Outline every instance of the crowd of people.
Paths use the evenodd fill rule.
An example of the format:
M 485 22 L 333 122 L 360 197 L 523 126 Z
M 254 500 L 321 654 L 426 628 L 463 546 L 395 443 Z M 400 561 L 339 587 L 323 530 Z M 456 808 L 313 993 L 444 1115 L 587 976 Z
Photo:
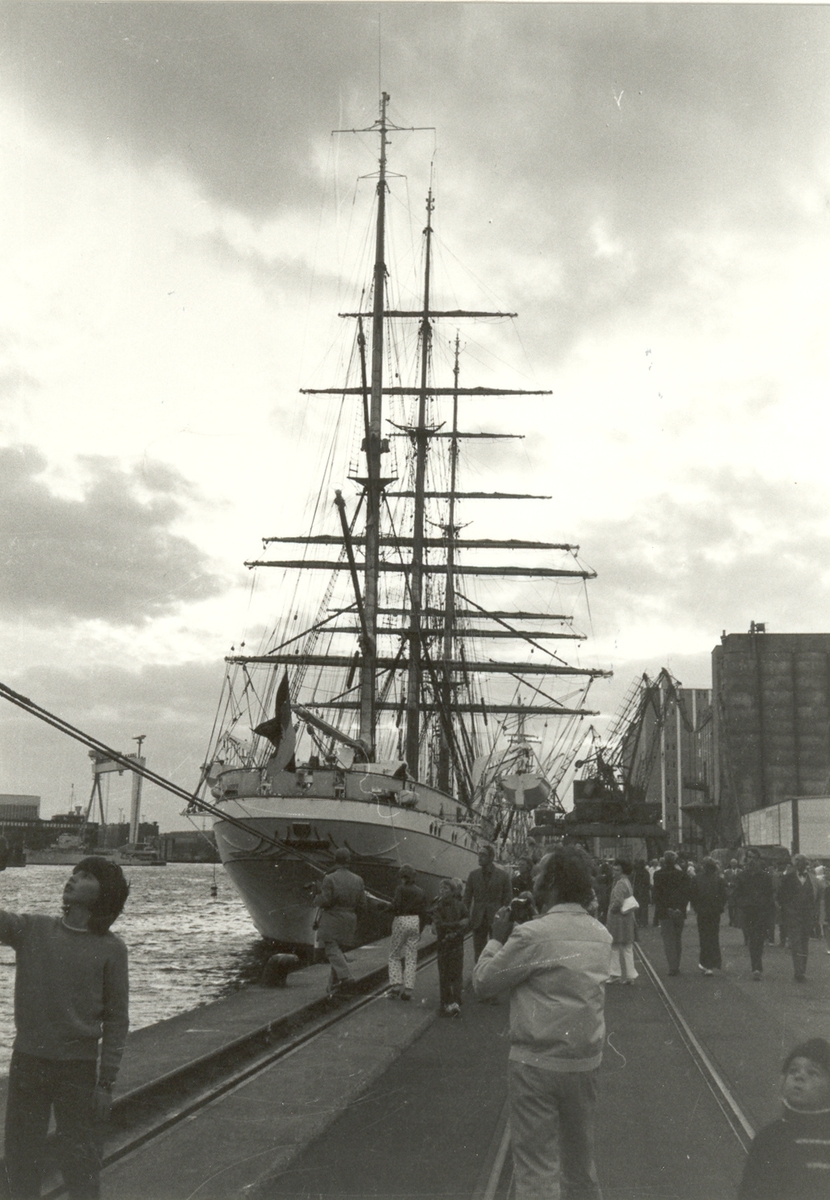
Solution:
M 824 869 L 797 854 L 785 868 L 768 869 L 752 848 L 724 868 L 711 856 L 696 862 L 670 850 L 655 862 L 592 859 L 581 848 L 558 845 L 549 853 L 528 855 L 508 869 L 497 864 L 492 847 L 481 848 L 479 863 L 465 882 L 446 878 L 431 906 L 410 867 L 402 866 L 394 898 L 388 997 L 408 1001 L 414 988 L 418 938 L 425 925 L 432 923 L 436 934 L 441 1016 L 460 1016 L 465 935 L 472 934 L 474 995 L 483 1004 L 510 996 L 508 1089 L 515 1200 L 550 1200 L 558 1196 L 595 1200 L 601 1196 L 593 1150 L 599 1071 L 605 1037 L 604 1004 L 607 985 L 633 985 L 638 978 L 633 946 L 650 922 L 660 930 L 668 976 L 680 974 L 686 922 L 694 914 L 697 927 L 697 969 L 706 977 L 723 969 L 719 932 L 723 917 L 743 931 L 752 979 L 762 980 L 764 947 L 777 939 L 791 949 L 794 980 L 805 981 L 810 939 L 826 934 Z M 782 1066 L 782 1118 L 761 1131 L 750 1149 L 738 1200 L 781 1200 L 825 1196 L 830 1178 L 830 1044 L 815 1037 L 790 1051 Z
M 600 1200 L 593 1146 L 598 1077 L 605 1037 L 604 1003 L 608 984 L 633 984 L 638 978 L 633 950 L 639 931 L 652 920 L 660 929 L 669 976 L 680 973 L 685 922 L 691 909 L 697 919 L 699 971 L 708 976 L 722 968 L 719 933 L 722 916 L 743 931 L 752 978 L 762 980 L 764 946 L 777 941 L 790 947 L 795 981 L 805 981 L 811 939 L 818 937 L 829 955 L 824 868 L 797 853 L 787 865 L 768 869 L 752 848 L 722 870 L 712 856 L 695 863 L 669 850 L 659 862 L 595 861 L 579 847 L 558 845 L 549 852 L 520 859 L 511 870 L 496 864 L 493 847 L 483 847 L 466 882 L 446 878 L 431 905 L 412 868 L 402 864 L 393 900 L 383 902 L 393 916 L 389 955 L 389 998 L 405 1001 L 413 996 L 419 934 L 431 922 L 436 934 L 441 1015 L 455 1018 L 461 1011 L 465 936 L 472 933 L 475 995 L 483 1003 L 510 996 L 508 1091 L 516 1200 L 551 1200 L 559 1195 Z M 100 1193 L 100 1129 L 108 1113 L 128 1026 L 127 949 L 110 928 L 123 909 L 129 889 L 121 869 L 94 855 L 78 864 L 63 890 L 61 917 L 0 912 L 0 940 L 16 949 L 15 1038 L 6 1110 L 5 1183 L 12 1200 L 39 1197 L 50 1112 L 55 1114 L 60 1165 L 71 1200 L 97 1200 Z M 782 1063 L 782 1117 L 759 1133 L 750 1149 L 738 1200 L 806 1200 L 830 1194 L 830 1043 L 815 1037 L 793 1048 Z M 369 902 L 362 878 L 350 868 L 350 852 L 341 848 L 317 891 L 318 935 L 331 967 L 330 989 L 335 995 L 353 983 L 345 949 L 354 943 L 358 917 Z

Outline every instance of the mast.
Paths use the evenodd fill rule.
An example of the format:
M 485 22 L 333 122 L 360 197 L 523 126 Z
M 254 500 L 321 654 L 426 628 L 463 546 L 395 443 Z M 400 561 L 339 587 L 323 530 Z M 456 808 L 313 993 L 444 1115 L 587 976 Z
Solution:
M 366 492 L 365 558 L 363 603 L 366 632 L 361 645 L 359 738 L 369 750 L 370 758 L 374 758 L 375 742 L 375 723 L 376 629 L 377 621 L 380 538 L 380 513 L 383 484 L 381 477 L 381 443 L 383 379 L 385 260 L 386 171 L 387 155 L 387 106 L 390 96 L 384 91 L 381 96 L 379 173 L 377 187 L 377 216 L 373 288 L 371 374 L 368 434 L 365 449 L 367 467 Z
M 430 189 L 426 204 L 424 289 L 423 312 L 421 322 L 421 357 L 417 423 L 414 433 L 415 457 L 413 532 L 411 570 L 409 585 L 410 628 L 409 633 L 409 660 L 407 676 L 405 758 L 411 776 L 417 780 L 419 773 L 420 718 L 419 713 L 422 681 L 421 658 L 421 615 L 423 580 L 425 493 L 426 462 L 428 447 L 428 432 L 426 428 L 426 406 L 431 344 L 430 301 L 430 282 L 433 197 Z
M 445 587 L 444 628 L 442 651 L 443 672 L 441 702 L 445 712 L 450 713 L 453 697 L 453 681 L 447 666 L 453 656 L 453 634 L 456 617 L 454 572 L 456 543 L 458 532 L 455 515 L 457 472 L 459 453 L 458 424 L 458 395 L 460 340 L 457 332 L 455 341 L 453 375 L 456 391 L 453 397 L 452 420 L 449 451 L 450 464 L 449 501 L 447 523 L 444 529 L 447 550 L 446 555 L 447 570 Z M 437 771 L 437 787 L 449 793 L 451 784 L 451 758 L 449 740 L 446 730 L 442 727 L 439 745 Z

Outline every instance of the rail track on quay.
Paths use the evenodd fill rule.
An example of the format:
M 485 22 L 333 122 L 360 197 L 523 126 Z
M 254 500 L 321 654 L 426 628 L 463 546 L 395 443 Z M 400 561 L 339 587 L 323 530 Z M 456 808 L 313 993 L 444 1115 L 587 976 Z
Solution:
M 221 1101 L 308 1046 L 340 1024 L 385 996 L 389 989 L 385 968 L 362 980 L 356 980 L 353 992 L 336 997 L 322 996 L 317 1001 L 226 1046 L 116 1099 L 107 1129 L 102 1164 L 104 1171 L 150 1146 L 154 1140 L 197 1116 L 199 1112 Z M 48 1200 L 66 1195 L 66 1190 L 56 1175 L 49 1171 L 43 1196 Z M 434 944 L 420 952 L 417 971 L 421 972 L 436 961 Z
M 426 1111 L 440 1088 L 456 1094 L 449 1109 L 451 1125 L 456 1111 L 472 1110 L 480 1115 L 457 1135 L 459 1157 L 467 1156 L 458 1189 L 445 1194 L 459 1200 L 511 1200 L 513 1188 L 507 1111 L 504 1103 L 505 1009 L 465 1004 L 463 1021 L 435 1021 L 434 948 L 423 947 L 415 1004 L 386 1003 L 386 971 L 376 967 L 360 981 L 358 995 L 327 1002 L 323 997 L 117 1099 L 104 1150 L 103 1192 L 115 1200 L 213 1199 L 244 1195 L 262 1200 L 297 1195 L 391 1196 L 403 1193 L 367 1181 L 365 1194 L 354 1184 L 355 1172 L 401 1150 L 399 1185 L 420 1174 L 416 1142 L 433 1147 L 438 1121 Z M 600 1124 L 604 1191 L 611 1159 L 643 1157 L 643 1145 L 632 1146 L 627 1133 L 609 1121 L 620 1090 L 642 1094 L 655 1122 L 663 1122 L 663 1099 L 649 1096 L 655 1065 L 641 1062 L 646 1038 L 653 1038 L 670 1049 L 673 1094 L 699 1093 L 693 1106 L 707 1111 L 709 1137 L 735 1148 L 727 1153 L 730 1177 L 738 1170 L 758 1122 L 746 1112 L 747 1085 L 714 1037 L 714 1053 L 695 998 L 706 994 L 710 981 L 687 974 L 680 997 L 673 997 L 649 958 L 659 943 L 637 946 L 639 982 L 636 988 L 613 989 L 606 1008 L 611 1016 L 600 1102 L 607 1105 Z M 361 1075 L 360 1045 L 402 1023 L 410 1025 L 410 1041 L 388 1050 L 384 1062 L 349 1094 L 335 1090 L 324 1099 L 325 1117 L 308 1116 L 308 1100 L 290 1092 L 313 1074 L 311 1090 L 338 1056 L 339 1069 Z M 489 1078 L 500 1092 L 484 1103 L 474 1081 L 441 1067 L 426 1086 L 424 1064 L 428 1055 L 489 1058 Z M 735 1194 L 641 1186 L 651 1168 L 638 1165 L 640 1183 L 629 1190 L 607 1190 L 613 1200 L 709 1199 Z M 243 1181 L 234 1172 L 233 1154 L 216 1152 L 216 1129 L 235 1127 L 240 1130 L 240 1160 L 257 1158 L 261 1150 L 261 1170 L 250 1170 Z M 386 1128 L 403 1096 L 410 1097 L 414 1126 L 398 1126 L 395 1136 Z M 156 1162 L 169 1164 L 192 1182 L 159 1183 Z M 354 1159 L 351 1184 L 335 1177 L 344 1159 Z M 285 1120 L 300 1120 L 302 1138 L 283 1133 Z M 259 1130 L 245 1130 L 254 1109 L 265 1109 Z M 57 1175 L 51 1177 L 46 1195 L 64 1195 Z M 721 980 L 733 1003 L 736 971 Z M 323 1177 L 306 1192 L 303 1178 L 322 1169 Z M 395 1140 L 403 1128 L 411 1132 L 412 1147 Z M 623 1050 L 629 1059 L 614 1076 Z M 652 1030 L 643 1032 L 644 1009 Z
M 742 1150 L 746 1152 L 755 1135 L 755 1130 L 742 1108 L 733 1090 L 667 990 L 643 947 L 638 944 L 635 948 L 639 967 L 658 996 L 689 1056 L 719 1108 L 725 1122 Z M 484 1167 L 470 1200 L 513 1200 L 514 1194 L 508 1118 L 508 1106 L 506 1102 L 488 1149 Z

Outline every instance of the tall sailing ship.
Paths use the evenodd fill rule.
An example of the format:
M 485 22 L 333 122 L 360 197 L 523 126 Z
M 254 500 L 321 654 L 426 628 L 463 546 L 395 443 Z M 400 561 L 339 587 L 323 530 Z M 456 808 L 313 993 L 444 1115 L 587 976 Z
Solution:
M 346 846 L 371 895 L 391 898 L 400 866 L 407 862 L 430 897 L 445 877 L 466 878 L 483 844 L 494 843 L 503 859 L 527 850 L 535 806 L 553 804 L 592 680 L 606 671 L 568 664 L 557 650 L 583 637 L 551 598 L 563 583 L 582 587 L 595 574 L 579 562 L 577 546 L 533 540 L 471 537 L 467 529 L 477 502 L 541 500 L 522 493 L 462 489 L 462 447 L 523 435 L 472 429 L 475 405 L 494 396 L 517 412 L 519 398 L 550 393 L 467 383 L 460 331 L 466 323 L 511 319 L 515 314 L 440 307 L 433 298 L 434 198 L 429 188 L 415 303 L 398 302 L 388 260 L 389 134 L 404 131 L 390 120 L 388 94 L 382 94 L 378 120 L 361 132 L 376 135 L 379 147 L 372 217 L 370 283 L 346 317 L 355 328 L 348 377 L 338 385 L 303 390 L 306 395 L 335 397 L 354 414 L 353 455 L 348 475 L 356 491 L 351 503 L 343 496 L 343 477 L 327 481 L 329 503 L 317 503 L 310 533 L 263 538 L 264 547 L 293 543 L 305 547 L 302 558 L 264 558 L 245 565 L 282 574 L 281 617 L 256 652 L 229 655 L 225 689 L 203 776 L 221 813 L 213 825 L 222 861 L 262 936 L 297 948 L 313 944 L 314 893 L 337 848 Z M 375 905 L 359 932 L 363 941 L 381 934 L 388 918 Z M 293 582 L 323 579 L 314 599 L 299 600 Z M 513 603 L 521 585 L 531 581 L 534 601 Z M 480 560 L 496 551 L 515 559 L 505 565 Z M 438 346 L 446 351 L 441 379 Z

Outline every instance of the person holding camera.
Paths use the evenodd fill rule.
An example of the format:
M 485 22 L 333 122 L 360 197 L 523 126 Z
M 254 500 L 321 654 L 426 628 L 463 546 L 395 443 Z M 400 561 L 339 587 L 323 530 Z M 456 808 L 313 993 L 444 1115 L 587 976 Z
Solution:
M 506 906 L 494 917 L 492 935 L 474 968 L 474 990 L 481 999 L 510 993 L 510 1051 L 508 1067 L 508 1096 L 516 1200 L 532 1200 L 557 1196 L 561 1194 L 591 1200 L 600 1199 L 594 1152 L 594 1129 L 599 1070 L 605 1034 L 604 1002 L 611 961 L 611 933 L 585 910 L 593 898 L 590 860 L 579 847 L 559 845 L 539 862 L 534 878 L 534 899 L 540 916 L 515 925 Z

